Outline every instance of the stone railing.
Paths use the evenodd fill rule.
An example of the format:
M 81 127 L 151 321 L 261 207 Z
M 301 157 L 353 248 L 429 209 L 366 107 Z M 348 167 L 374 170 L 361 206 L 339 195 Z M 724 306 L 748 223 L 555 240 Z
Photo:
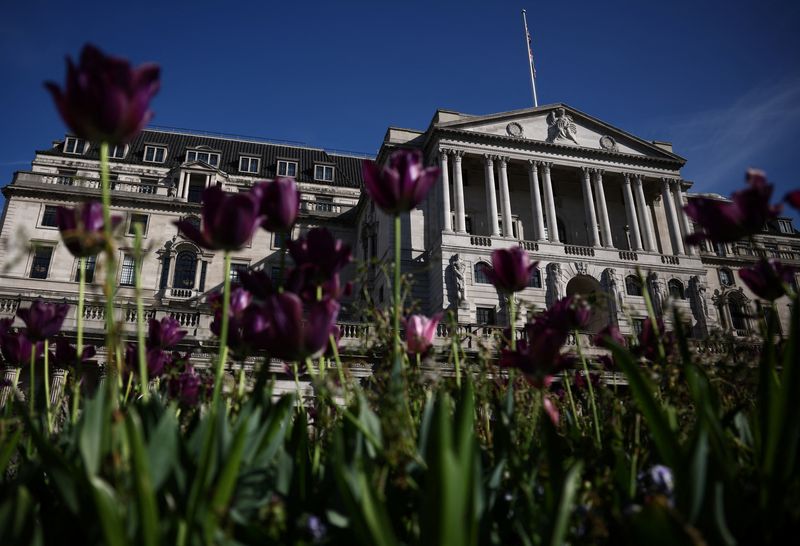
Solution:
M 674 265 L 679 265 L 680 261 L 679 257 L 675 256 L 667 255 L 661 255 L 661 261 L 663 264 Z
M 101 321 L 105 320 L 105 309 L 104 305 L 100 304 L 88 304 L 84 304 L 83 315 L 84 320 L 96 320 Z
M 492 247 L 492 241 L 491 237 L 484 236 L 470 235 L 470 244 L 473 246 L 477 246 Z
M 366 337 L 369 331 L 369 324 L 364 323 L 337 322 L 337 326 L 339 330 L 341 340 L 352 339 L 360 339 Z
M 200 322 L 200 312 L 189 312 L 173 311 L 168 313 L 171 317 L 178 321 L 179 324 L 184 327 L 195 328 L 199 326 Z
M 300 209 L 304 211 L 320 212 L 333 213 L 337 214 L 343 212 L 343 206 L 340 204 L 327 201 L 301 200 Z M 346 206 L 345 209 L 351 208 L 350 206 Z
M 48 174 L 25 172 L 19 172 L 15 178 L 15 181 L 24 182 L 34 182 L 80 188 L 99 190 L 101 187 L 101 182 L 99 178 L 91 178 L 79 177 L 74 175 L 54 174 Z M 120 192 L 167 196 L 169 193 L 169 187 L 161 184 L 145 183 L 135 181 L 111 180 L 110 187 L 113 192 Z
M 621 250 L 619 253 L 619 257 L 621 260 L 632 261 L 638 261 L 638 256 L 637 252 L 633 251 L 627 251 Z
M 182 288 L 173 288 L 168 288 L 168 297 L 176 299 L 188 299 L 194 296 L 196 292 L 192 289 Z
M 519 241 L 519 246 L 524 249 L 528 251 L 537 251 L 539 250 L 539 246 L 537 242 L 533 241 L 532 241 L 523 240 Z
M 7 315 L 14 315 L 16 312 L 19 305 L 19 300 L 11 298 L 0 298 L 0 314 Z
M 593 247 L 589 247 L 574 245 L 564 245 L 564 253 L 568 255 L 595 257 L 595 250 Z

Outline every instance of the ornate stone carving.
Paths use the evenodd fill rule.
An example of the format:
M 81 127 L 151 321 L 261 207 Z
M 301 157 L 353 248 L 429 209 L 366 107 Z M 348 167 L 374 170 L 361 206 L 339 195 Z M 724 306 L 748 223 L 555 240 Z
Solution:
M 577 127 L 571 115 L 567 114 L 564 108 L 558 108 L 547 115 L 548 131 L 547 142 L 558 142 L 569 141 L 577 145 L 578 143 L 575 137 L 577 133 Z
M 588 275 L 588 264 L 585 262 L 575 262 L 575 270 L 577 275 Z
M 696 322 L 694 326 L 696 337 L 703 337 L 709 334 L 709 322 L 714 320 L 709 308 L 708 303 L 707 288 L 698 275 L 690 277 L 689 284 L 689 293 L 691 310 Z
M 506 126 L 506 130 L 509 136 L 516 137 L 518 138 L 523 136 L 524 132 L 523 127 L 519 123 L 515 122 L 511 122 Z
M 617 151 L 617 144 L 614 138 L 608 135 L 605 135 L 600 138 L 599 143 L 601 147 L 605 150 L 612 151 Z
M 666 296 L 658 276 L 658 272 L 652 272 L 648 277 L 648 288 L 656 317 L 662 317 L 665 311 L 664 304 L 666 300 Z
M 459 254 L 453 254 L 450 259 L 451 280 L 453 289 L 451 293 L 451 303 L 458 307 L 462 307 L 468 305 L 466 297 L 466 264 L 461 258 Z
M 619 314 L 622 309 L 622 293 L 620 289 L 615 269 L 613 268 L 608 268 L 604 270 L 601 278 L 602 284 L 608 296 L 608 308 L 610 323 L 618 325 Z
M 559 263 L 549 263 L 546 267 L 546 303 L 549 308 L 551 306 L 557 301 L 562 298 L 561 277 L 561 267 Z

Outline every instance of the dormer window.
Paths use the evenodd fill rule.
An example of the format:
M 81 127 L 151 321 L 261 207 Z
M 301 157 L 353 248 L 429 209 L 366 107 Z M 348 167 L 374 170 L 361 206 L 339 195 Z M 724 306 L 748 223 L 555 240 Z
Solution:
M 321 165 L 317 164 L 319 165 L 315 165 L 314 180 L 316 181 L 329 182 L 333 182 L 334 178 L 334 167 L 329 165 Z
M 207 164 L 216 168 L 219 164 L 220 158 L 220 154 L 216 153 L 194 150 L 189 150 L 186 154 L 186 162 L 199 161 Z
M 165 161 L 167 153 L 167 148 L 160 146 L 145 146 L 144 160 L 145 162 L 162 163 Z
M 128 145 L 115 145 L 110 147 L 109 152 L 109 159 L 124 159 L 127 153 Z
M 86 140 L 73 137 L 66 137 L 63 149 L 64 153 L 71 154 L 76 154 L 80 155 L 85 153 L 86 144 Z
M 277 173 L 278 176 L 295 178 L 297 174 L 298 163 L 294 161 L 282 160 L 278 160 Z
M 784 234 L 793 234 L 794 232 L 791 221 L 787 220 L 778 220 L 778 227 L 780 232 Z
M 256 157 L 242 156 L 240 158 L 239 171 L 247 173 L 258 173 L 260 169 L 260 159 Z

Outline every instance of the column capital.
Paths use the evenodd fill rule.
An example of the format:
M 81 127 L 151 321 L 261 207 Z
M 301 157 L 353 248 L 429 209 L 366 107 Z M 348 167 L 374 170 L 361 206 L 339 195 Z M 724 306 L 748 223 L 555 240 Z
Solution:
M 630 184 L 631 179 L 633 176 L 632 174 L 627 172 L 623 172 L 622 175 L 623 175 L 624 183 L 626 184 Z
M 453 155 L 453 158 L 455 162 L 460 163 L 464 155 L 464 151 L 462 150 L 451 150 L 451 155 Z
M 546 173 L 549 173 L 551 168 L 553 164 L 552 162 L 545 161 L 541 161 L 540 160 L 539 165 Z
M 488 154 L 483 154 L 484 159 L 486 164 L 488 165 L 492 165 L 494 160 L 496 156 L 486 153 Z
M 528 159 L 527 162 L 529 166 L 529 170 L 533 172 L 537 171 L 540 164 L 540 162 L 536 160 L 530 159 Z
M 499 155 L 494 158 L 500 163 L 501 167 L 507 166 L 508 163 L 510 159 L 508 156 Z
M 448 157 L 452 152 L 452 150 L 445 148 L 440 148 L 438 152 L 441 159 L 447 161 Z

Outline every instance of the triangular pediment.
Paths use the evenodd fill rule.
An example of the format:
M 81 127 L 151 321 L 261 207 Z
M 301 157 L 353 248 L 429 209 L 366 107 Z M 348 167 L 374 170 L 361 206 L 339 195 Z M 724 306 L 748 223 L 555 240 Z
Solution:
M 639 156 L 684 161 L 681 157 L 651 142 L 644 140 L 566 105 L 561 103 L 483 116 L 451 115 L 447 117 L 441 117 L 436 127 L 442 129 L 452 129 L 513 139 L 537 141 L 551 144 L 621 153 Z

